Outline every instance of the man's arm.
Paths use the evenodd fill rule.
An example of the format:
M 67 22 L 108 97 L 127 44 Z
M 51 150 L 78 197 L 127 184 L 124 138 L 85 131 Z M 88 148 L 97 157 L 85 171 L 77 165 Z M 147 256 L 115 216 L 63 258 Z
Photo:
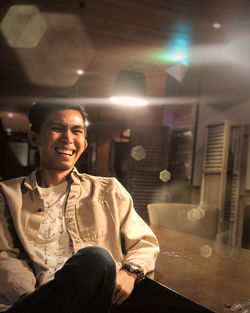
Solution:
M 21 245 L 16 233 L 12 219 L 3 194 L 0 191 L 0 278 L 0 305 L 5 305 L 7 306 L 13 304 L 18 298 L 27 293 L 29 293 L 35 290 L 36 279 L 32 269 L 28 264 L 26 254 Z
M 144 274 L 154 270 L 156 258 L 159 252 L 159 247 L 157 239 L 149 227 L 136 212 L 134 208 L 132 199 L 130 195 L 122 185 L 117 181 L 117 187 L 116 198 L 120 216 L 120 228 L 125 258 L 123 264 L 135 264 L 142 268 Z M 123 269 L 122 269 L 117 273 L 116 290 L 114 301 L 115 303 L 120 304 L 129 296 L 133 289 L 137 276 L 134 274 L 130 273 Z
M 144 220 L 139 216 L 135 210 L 133 205 L 133 201 L 131 196 L 122 185 L 118 181 L 117 204 L 119 209 L 120 219 L 120 228 L 125 258 L 123 263 L 130 263 L 135 264 L 140 266 L 145 274 L 149 272 L 154 270 L 157 256 L 158 256 L 159 250 L 158 240 L 150 228 Z

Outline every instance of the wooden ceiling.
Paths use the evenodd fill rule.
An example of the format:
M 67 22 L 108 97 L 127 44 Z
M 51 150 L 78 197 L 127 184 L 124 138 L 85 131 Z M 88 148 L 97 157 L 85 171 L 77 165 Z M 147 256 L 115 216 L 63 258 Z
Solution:
M 183 21 L 189 25 L 192 32 L 192 47 L 207 47 L 213 45 L 222 45 L 236 39 L 240 36 L 247 36 L 249 31 L 249 0 L 122 0 L 65 0 L 15 1 L 5 0 L 0 2 L 0 20 L 2 22 L 11 5 L 34 5 L 40 12 L 45 25 L 45 30 L 36 46 L 29 48 L 10 47 L 4 34 L 0 32 L 0 61 L 1 65 L 0 76 L 0 110 L 19 111 L 26 111 L 34 100 L 41 96 L 56 94 L 62 94 L 81 97 L 106 97 L 110 96 L 117 72 L 121 69 L 132 69 L 144 72 L 148 83 L 148 96 L 159 97 L 165 96 L 166 73 L 164 69 L 171 64 L 156 57 L 165 50 L 175 31 L 177 21 Z M 222 27 L 218 30 L 211 26 L 216 22 L 222 23 Z M 85 73 L 81 77 L 75 73 L 79 69 L 83 69 Z

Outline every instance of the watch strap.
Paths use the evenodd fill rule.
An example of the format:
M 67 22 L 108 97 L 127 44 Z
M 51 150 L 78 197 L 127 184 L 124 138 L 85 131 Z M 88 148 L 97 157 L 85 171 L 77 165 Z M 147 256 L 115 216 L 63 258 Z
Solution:
M 144 276 L 143 270 L 142 270 L 141 266 L 138 265 L 133 263 L 124 263 L 122 267 L 122 269 L 123 269 L 129 272 L 130 273 L 136 274 L 137 276 L 137 277 L 136 281 L 141 280 Z

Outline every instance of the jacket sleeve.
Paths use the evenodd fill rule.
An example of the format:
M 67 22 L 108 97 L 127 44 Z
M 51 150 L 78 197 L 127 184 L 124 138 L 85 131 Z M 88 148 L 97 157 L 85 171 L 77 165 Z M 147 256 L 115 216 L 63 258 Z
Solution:
M 31 292 L 35 290 L 36 279 L 32 269 L 28 264 L 26 255 L 21 245 L 16 233 L 11 215 L 7 206 L 3 193 L 0 190 L 0 278 L 0 307 L 8 306 L 12 304 L 21 296 L 28 292 Z
M 133 205 L 133 201 L 131 196 L 121 184 L 117 180 L 117 189 L 116 194 L 117 202 L 119 210 L 120 218 L 120 229 L 122 238 L 122 242 L 125 256 L 124 263 L 130 262 L 141 266 L 145 274 L 149 272 L 154 270 L 155 266 L 156 259 L 159 252 L 159 247 L 158 242 L 156 237 L 150 228 L 143 219 L 139 216 L 135 210 Z

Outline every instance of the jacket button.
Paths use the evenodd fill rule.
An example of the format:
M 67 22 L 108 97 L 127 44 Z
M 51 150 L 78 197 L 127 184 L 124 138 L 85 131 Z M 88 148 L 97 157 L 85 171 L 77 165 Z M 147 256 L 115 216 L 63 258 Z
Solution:
M 39 213 L 43 212 L 43 209 L 42 208 L 38 208 L 37 211 Z

